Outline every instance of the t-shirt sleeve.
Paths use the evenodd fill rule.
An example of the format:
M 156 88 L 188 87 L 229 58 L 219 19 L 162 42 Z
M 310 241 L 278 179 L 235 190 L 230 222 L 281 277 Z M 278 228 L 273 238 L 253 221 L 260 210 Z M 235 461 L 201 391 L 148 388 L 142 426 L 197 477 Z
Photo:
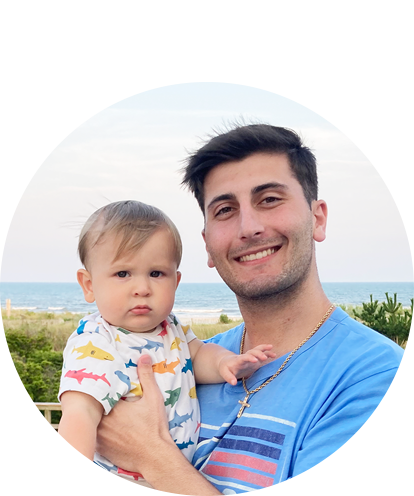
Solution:
M 412 425 L 414 417 L 414 377 L 411 371 L 396 368 L 372 376 L 343 390 L 334 400 L 327 402 L 326 410 L 321 412 L 307 432 L 302 435 L 301 445 L 286 483 L 285 496 L 327 496 L 352 494 L 405 496 L 409 494 L 414 484 L 414 430 Z
M 79 335 L 75 332 L 69 339 L 63 354 L 64 361 L 58 398 L 66 391 L 75 391 L 85 393 L 95 398 L 104 407 L 104 413 L 108 414 L 121 397 L 128 393 L 131 386 L 129 378 L 126 373 L 124 362 L 114 346 L 109 342 L 107 337 L 97 332 L 84 332 Z
M 173 321 L 177 328 L 181 328 L 183 332 L 186 339 L 187 343 L 189 343 L 195 339 L 197 339 L 197 337 L 192 330 L 190 325 L 183 325 L 175 315 L 171 315 L 170 317 L 171 317 Z

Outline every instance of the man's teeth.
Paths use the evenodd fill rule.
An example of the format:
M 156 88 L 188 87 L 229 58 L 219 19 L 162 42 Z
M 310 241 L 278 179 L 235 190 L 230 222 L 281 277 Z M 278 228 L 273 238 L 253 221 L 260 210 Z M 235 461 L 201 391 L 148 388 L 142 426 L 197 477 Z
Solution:
M 272 248 L 263 251 L 248 255 L 241 257 L 240 258 L 240 262 L 250 261 L 253 260 L 260 259 L 266 256 L 273 254 L 275 251 L 276 250 Z

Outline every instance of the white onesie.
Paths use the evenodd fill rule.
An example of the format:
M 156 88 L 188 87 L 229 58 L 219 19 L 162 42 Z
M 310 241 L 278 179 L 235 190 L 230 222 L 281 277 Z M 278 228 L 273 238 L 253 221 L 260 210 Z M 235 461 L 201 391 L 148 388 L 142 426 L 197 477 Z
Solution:
M 137 373 L 137 362 L 141 354 L 151 355 L 156 381 L 163 395 L 169 423 L 170 434 L 187 459 L 191 461 L 197 443 L 200 424 L 200 415 L 191 360 L 188 343 L 196 338 L 189 326 L 182 326 L 173 313 L 150 333 L 136 333 L 110 325 L 97 312 L 83 318 L 79 323 L 78 329 L 70 336 L 63 354 L 64 361 L 58 398 L 66 391 L 79 391 L 90 395 L 103 405 L 105 415 L 109 413 L 113 407 L 121 398 L 127 400 L 135 399 L 143 395 Z M 109 471 L 146 485 L 141 474 L 128 472 L 114 465 L 96 452 L 95 462 Z

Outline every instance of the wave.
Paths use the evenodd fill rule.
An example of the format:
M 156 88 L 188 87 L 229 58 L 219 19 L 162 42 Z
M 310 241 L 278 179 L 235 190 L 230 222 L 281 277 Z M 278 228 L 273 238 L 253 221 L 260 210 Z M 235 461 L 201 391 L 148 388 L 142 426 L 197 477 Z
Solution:
M 48 307 L 48 310 L 61 310 L 65 309 L 65 307 Z
M 28 307 L 22 306 L 24 307 L 12 307 L 13 310 L 34 310 L 38 308 L 36 307 Z

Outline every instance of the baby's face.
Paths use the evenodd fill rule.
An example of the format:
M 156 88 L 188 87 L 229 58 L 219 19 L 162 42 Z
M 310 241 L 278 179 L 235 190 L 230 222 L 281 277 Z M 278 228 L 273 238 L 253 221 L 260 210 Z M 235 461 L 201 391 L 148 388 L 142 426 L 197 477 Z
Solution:
M 115 326 L 134 332 L 145 332 L 153 330 L 159 324 L 171 313 L 174 302 L 175 294 L 181 275 L 177 270 L 177 264 L 174 257 L 174 243 L 171 234 L 165 229 L 159 229 L 136 251 L 113 262 L 119 243 L 119 239 L 112 237 L 107 238 L 92 248 L 89 254 L 90 281 L 86 285 L 90 287 L 89 300 L 84 288 L 85 299 L 90 302 L 95 301 L 99 310 L 106 321 Z

